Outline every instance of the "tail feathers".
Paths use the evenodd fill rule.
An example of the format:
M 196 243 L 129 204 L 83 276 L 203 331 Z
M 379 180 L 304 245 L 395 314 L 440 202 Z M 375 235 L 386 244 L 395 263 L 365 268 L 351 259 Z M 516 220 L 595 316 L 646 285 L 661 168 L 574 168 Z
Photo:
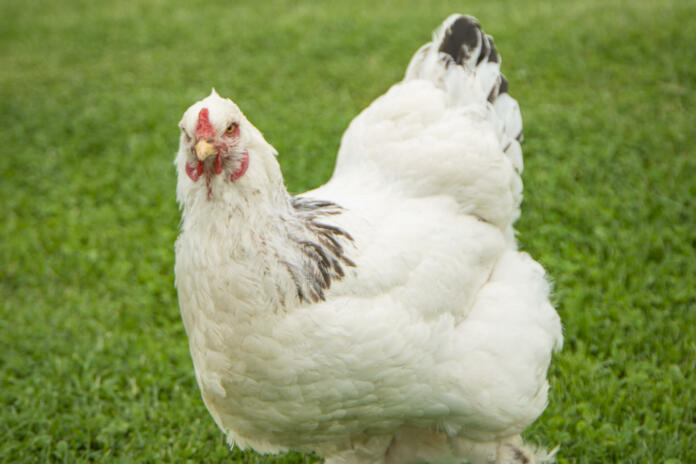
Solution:
M 422 46 L 413 57 L 407 69 L 405 80 L 416 79 L 429 80 L 448 93 L 453 105 L 464 105 L 472 103 L 490 104 L 495 112 L 501 145 L 518 172 L 522 172 L 522 154 L 520 144 L 522 140 L 522 119 L 518 104 L 508 93 L 508 82 L 500 71 L 501 58 L 497 51 L 492 37 L 484 33 L 478 21 L 470 16 L 455 14 L 447 18 L 435 32 L 432 41 Z

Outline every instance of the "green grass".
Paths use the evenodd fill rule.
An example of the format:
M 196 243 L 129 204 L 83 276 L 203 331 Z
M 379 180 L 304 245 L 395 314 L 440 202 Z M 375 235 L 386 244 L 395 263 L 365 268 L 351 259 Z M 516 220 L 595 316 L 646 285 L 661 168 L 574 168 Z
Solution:
M 512 91 L 521 104 L 525 121 L 525 201 L 519 227 L 522 246 L 546 266 L 555 283 L 555 300 L 565 325 L 566 345 L 552 366 L 550 406 L 526 436 L 548 447 L 561 444 L 560 462 L 692 463 L 696 461 L 696 44 L 696 2 L 673 0 L 546 2 L 518 1 L 452 2 L 164 1 L 119 2 L 11 0 L 0 3 L 0 446 L 0 462 L 104 462 L 309 463 L 317 459 L 294 454 L 273 458 L 228 449 L 198 395 L 173 285 L 173 249 L 179 218 L 174 198 L 175 175 L 172 162 L 178 141 L 177 123 L 184 110 L 213 87 L 235 100 L 278 149 L 288 188 L 295 193 L 320 184 L 329 178 L 342 131 L 356 113 L 401 77 L 410 56 L 444 17 L 454 11 L 474 13 L 495 38 Z

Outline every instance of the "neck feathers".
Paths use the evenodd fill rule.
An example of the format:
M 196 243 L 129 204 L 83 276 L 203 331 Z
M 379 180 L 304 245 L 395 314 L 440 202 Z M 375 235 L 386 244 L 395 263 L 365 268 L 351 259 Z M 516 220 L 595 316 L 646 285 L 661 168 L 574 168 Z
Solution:
M 348 232 L 330 223 L 330 217 L 342 213 L 343 209 L 334 203 L 301 197 L 296 197 L 291 200 L 295 222 L 288 230 L 288 237 L 292 248 L 291 259 L 281 261 L 294 282 L 297 298 L 302 302 L 316 302 L 325 300 L 325 291 L 329 289 L 333 282 L 343 280 L 347 267 L 355 267 L 355 263 L 347 256 L 345 245 L 352 244 L 353 238 Z
M 198 264 L 212 274 L 234 262 L 234 268 L 240 275 L 228 275 L 227 279 L 247 282 L 276 294 L 258 301 L 271 301 L 287 308 L 303 304 L 323 301 L 329 288 L 344 277 L 355 264 L 349 255 L 354 248 L 353 239 L 349 232 L 336 226 L 332 218 L 344 213 L 344 209 L 335 203 L 302 197 L 290 197 L 283 186 L 282 192 L 273 193 L 260 191 L 247 197 L 225 198 L 207 198 L 202 194 L 193 202 L 184 204 L 181 245 L 187 247 L 194 254 L 205 256 L 207 260 Z

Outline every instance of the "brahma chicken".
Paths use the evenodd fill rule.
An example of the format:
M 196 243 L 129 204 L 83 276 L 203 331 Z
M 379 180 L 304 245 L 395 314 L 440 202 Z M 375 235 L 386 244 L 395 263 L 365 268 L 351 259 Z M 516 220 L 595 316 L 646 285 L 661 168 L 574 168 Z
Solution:
M 231 445 L 271 454 L 289 449 L 318 452 L 329 464 L 388 463 L 532 463 L 542 454 L 523 443 L 520 434 L 547 407 L 547 371 L 553 351 L 562 344 L 561 323 L 549 300 L 549 288 L 543 268 L 517 246 L 513 224 L 519 215 L 522 188 L 521 115 L 500 71 L 500 59 L 493 42 L 473 17 L 454 15 L 445 20 L 429 42 L 415 52 L 404 78 L 354 119 L 343 136 L 333 176 L 326 185 L 294 197 L 286 191 L 274 149 L 233 102 L 214 92 L 188 109 L 181 120 L 180 148 L 175 162 L 178 174 L 177 197 L 182 210 L 181 232 L 176 244 L 176 285 L 196 376 L 205 404 Z

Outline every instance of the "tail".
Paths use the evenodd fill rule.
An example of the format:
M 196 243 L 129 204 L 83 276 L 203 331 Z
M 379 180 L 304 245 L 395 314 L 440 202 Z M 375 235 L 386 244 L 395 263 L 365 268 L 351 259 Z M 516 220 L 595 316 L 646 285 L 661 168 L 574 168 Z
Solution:
M 517 171 L 521 173 L 523 167 L 520 143 L 522 139 L 522 119 L 518 104 L 508 93 L 508 82 L 500 71 L 501 58 L 496 49 L 492 37 L 484 33 L 478 21 L 470 16 L 455 14 L 447 18 L 435 32 L 432 41 L 422 46 L 413 57 L 407 69 L 405 79 L 424 79 L 430 81 L 447 92 L 453 105 L 481 104 L 488 105 L 492 108 L 499 138 L 503 149 Z

